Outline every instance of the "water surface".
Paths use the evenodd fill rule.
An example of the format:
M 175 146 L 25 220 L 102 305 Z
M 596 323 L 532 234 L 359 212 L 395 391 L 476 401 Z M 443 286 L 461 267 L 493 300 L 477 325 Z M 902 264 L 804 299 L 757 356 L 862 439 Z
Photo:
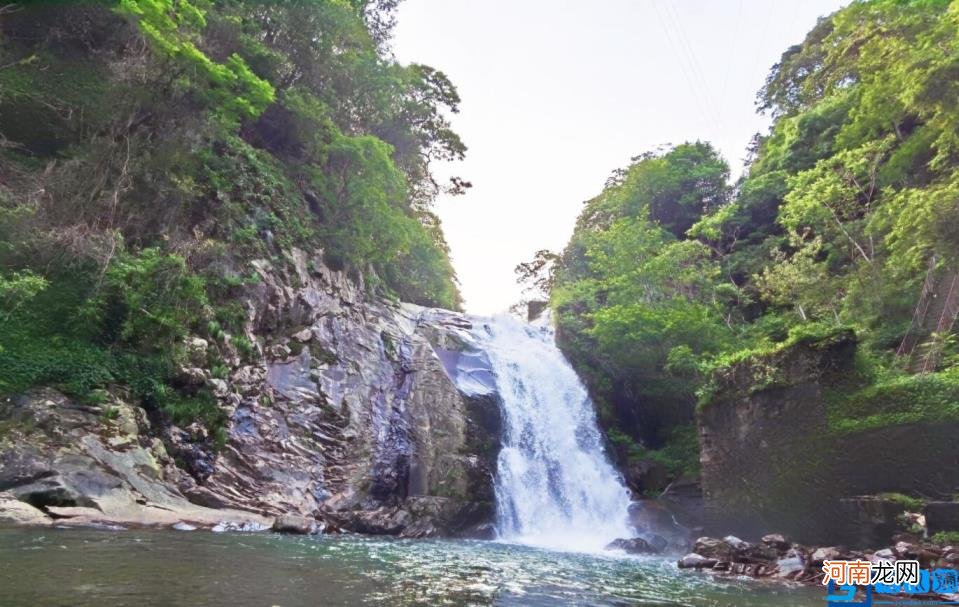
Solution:
M 750 581 L 716 580 L 703 575 L 678 571 L 670 560 L 553 552 L 524 546 L 478 541 L 401 540 L 352 536 L 332 537 L 297 537 L 268 534 L 215 534 L 206 532 L 27 529 L 0 529 L 0 604 L 4 607 L 193 607 L 202 606 L 261 607 L 298 607 L 371 605 L 544 606 L 549 605 L 739 607 L 823 607 L 823 593 L 817 589 L 788 589 Z

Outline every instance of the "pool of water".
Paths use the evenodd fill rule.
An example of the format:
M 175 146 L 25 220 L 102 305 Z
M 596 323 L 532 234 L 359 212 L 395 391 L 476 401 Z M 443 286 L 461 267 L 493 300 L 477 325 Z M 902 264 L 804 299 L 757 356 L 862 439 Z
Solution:
M 278 607 L 362 605 L 423 605 L 540 606 L 551 605 L 743 607 L 787 606 L 792 607 L 823 606 L 823 593 L 817 589 L 791 589 L 745 580 L 719 580 L 695 573 L 679 571 L 671 560 L 555 552 L 497 542 L 388 539 L 352 536 L 328 537 L 295 537 L 260 533 L 254 534 L 165 531 L 21 529 L 0 529 L 0 604 L 4 607 L 174 607 L 185 606 Z

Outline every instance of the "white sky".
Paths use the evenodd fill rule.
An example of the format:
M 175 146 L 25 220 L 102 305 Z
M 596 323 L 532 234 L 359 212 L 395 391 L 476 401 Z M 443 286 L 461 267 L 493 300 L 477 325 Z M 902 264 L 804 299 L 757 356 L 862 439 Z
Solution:
M 425 63 L 444 71 L 457 86 L 463 102 L 452 124 L 469 148 L 465 162 L 438 168 L 439 175 L 460 175 L 475 185 L 465 196 L 440 198 L 437 205 L 469 313 L 487 314 L 503 310 L 521 297 L 512 269 L 542 247 L 559 251 L 565 246 L 583 202 L 599 193 L 612 170 L 627 165 L 630 157 L 664 144 L 699 139 L 716 144 L 738 175 L 751 135 L 768 127 L 768 120 L 755 113 L 754 99 L 770 68 L 790 45 L 800 42 L 819 16 L 829 14 L 845 3 L 838 0 L 407 0 L 399 8 L 393 48 L 399 61 Z

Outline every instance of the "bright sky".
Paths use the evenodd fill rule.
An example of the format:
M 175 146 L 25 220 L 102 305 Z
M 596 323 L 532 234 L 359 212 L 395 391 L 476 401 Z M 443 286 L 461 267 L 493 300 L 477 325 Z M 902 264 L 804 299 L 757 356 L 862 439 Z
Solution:
M 399 61 L 425 63 L 444 71 L 457 86 L 463 102 L 452 124 L 469 148 L 465 162 L 438 168 L 439 175 L 461 175 L 475 185 L 465 196 L 440 198 L 437 204 L 469 313 L 486 314 L 504 310 L 521 297 L 512 269 L 540 248 L 563 249 L 584 201 L 598 194 L 611 170 L 628 165 L 630 157 L 664 144 L 700 139 L 714 143 L 738 173 L 751 135 L 768 127 L 768 119 L 755 114 L 754 99 L 770 68 L 788 47 L 801 41 L 819 16 L 829 14 L 845 3 L 837 0 L 405 0 L 399 8 L 394 50 Z

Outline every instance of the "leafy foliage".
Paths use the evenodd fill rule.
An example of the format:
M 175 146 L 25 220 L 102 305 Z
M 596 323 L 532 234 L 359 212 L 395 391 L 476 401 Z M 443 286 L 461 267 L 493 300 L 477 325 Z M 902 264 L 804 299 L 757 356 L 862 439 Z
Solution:
M 730 191 L 724 162 L 704 143 L 689 144 L 641 156 L 629 168 L 615 172 L 601 195 L 587 203 L 558 269 L 551 299 L 559 318 L 561 342 L 596 394 L 606 426 L 649 447 L 671 446 L 670 431 L 691 421 L 693 392 L 707 389 L 711 370 L 787 346 L 799 335 L 851 327 L 859 334 L 863 356 L 875 370 L 863 383 L 839 387 L 831 397 L 830 426 L 839 432 L 955 416 L 956 315 L 959 305 L 951 287 L 959 277 L 959 195 L 958 83 L 959 2 L 944 0 L 860 0 L 819 21 L 803 42 L 785 51 L 759 95 L 759 107 L 775 117 L 771 131 L 755 139 L 749 170 Z M 776 380 L 776 368 L 756 384 Z
M 307 2 L 216 2 L 208 0 L 105 0 L 79 3 L 21 2 L 0 23 L 0 309 L 0 393 L 7 394 L 40 384 L 56 385 L 80 399 L 93 399 L 101 388 L 126 391 L 151 410 L 183 426 L 199 420 L 215 433 L 224 415 L 206 390 L 183 385 L 176 372 L 184 363 L 183 338 L 201 334 L 212 344 L 207 365 L 226 376 L 226 357 L 249 357 L 258 347 L 241 333 L 245 313 L 235 302 L 239 290 L 258 279 L 249 262 L 255 259 L 281 260 L 293 247 L 323 251 L 328 264 L 362 277 L 372 293 L 432 305 L 459 307 L 460 299 L 441 228 L 430 208 L 437 191 L 467 188 L 463 179 L 441 187 L 430 172 L 430 161 L 462 158 L 466 148 L 444 117 L 460 103 L 455 87 L 443 73 L 427 66 L 397 64 L 388 49 L 393 0 L 322 0 Z

